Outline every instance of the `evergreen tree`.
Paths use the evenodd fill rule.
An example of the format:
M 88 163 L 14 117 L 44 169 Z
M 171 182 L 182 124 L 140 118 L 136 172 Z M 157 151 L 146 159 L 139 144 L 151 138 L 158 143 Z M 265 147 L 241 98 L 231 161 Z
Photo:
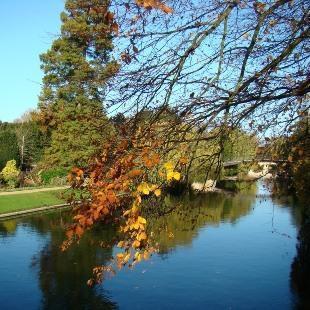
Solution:
M 0 121 L 0 170 L 2 170 L 5 166 L 8 161 L 13 160 L 14 160 L 19 164 L 20 159 L 19 155 L 19 151 L 16 133 L 12 124 L 6 123 L 1 123 Z
M 89 158 L 98 151 L 104 138 L 111 133 L 112 127 L 104 113 L 103 104 L 106 82 L 118 71 L 119 67 L 116 61 L 111 61 L 109 55 L 113 47 L 112 43 L 113 31 L 118 31 L 113 21 L 113 15 L 109 10 L 109 0 L 66 0 L 65 10 L 61 15 L 62 24 L 60 37 L 54 41 L 50 49 L 44 54 L 40 56 L 44 73 L 43 84 L 44 84 L 40 98 L 39 106 L 41 113 L 41 120 L 51 135 L 51 142 L 46 154 L 45 162 L 53 166 L 71 167 L 75 165 L 80 166 L 85 166 Z

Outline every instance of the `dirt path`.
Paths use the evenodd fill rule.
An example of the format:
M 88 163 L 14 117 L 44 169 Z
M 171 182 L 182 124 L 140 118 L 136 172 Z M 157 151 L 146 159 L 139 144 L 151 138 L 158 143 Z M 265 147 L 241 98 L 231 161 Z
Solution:
M 60 187 L 43 188 L 35 189 L 30 189 L 17 191 L 7 192 L 0 192 L 0 196 L 16 195 L 32 193 L 42 192 L 58 190 L 67 189 L 70 187 L 68 186 L 62 186 Z

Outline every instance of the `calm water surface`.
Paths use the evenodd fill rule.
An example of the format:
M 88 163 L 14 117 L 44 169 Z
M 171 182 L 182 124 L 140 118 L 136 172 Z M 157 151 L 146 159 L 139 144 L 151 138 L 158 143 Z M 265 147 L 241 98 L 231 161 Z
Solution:
M 280 200 L 273 200 L 261 182 L 232 196 L 215 194 L 196 197 L 186 196 L 181 199 L 167 198 L 165 203 L 167 207 L 179 205 L 170 215 L 158 216 L 149 223 L 153 230 L 162 232 L 156 236 L 160 245 L 160 253 L 155 255 L 148 261 L 135 266 L 134 270 L 123 269 L 114 277 L 105 281 L 99 288 L 88 288 L 85 283 L 90 276 L 92 267 L 96 265 L 106 264 L 115 252 L 115 248 L 102 249 L 92 245 L 98 240 L 112 240 L 114 235 L 113 229 L 97 230 L 87 235 L 79 246 L 75 246 L 65 253 L 59 252 L 59 247 L 64 237 L 63 228 L 68 217 L 68 213 L 58 211 L 53 213 L 0 222 L 0 309 L 7 309 L 201 309 L 292 309 L 296 301 L 291 286 L 290 275 L 292 262 L 296 254 L 296 246 L 299 221 L 299 209 L 284 197 Z

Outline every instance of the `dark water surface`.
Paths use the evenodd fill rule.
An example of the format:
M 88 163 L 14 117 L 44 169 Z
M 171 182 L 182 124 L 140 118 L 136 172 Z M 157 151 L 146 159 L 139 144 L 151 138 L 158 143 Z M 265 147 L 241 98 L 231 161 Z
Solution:
M 232 196 L 213 194 L 196 197 L 187 196 L 179 200 L 175 198 L 166 198 L 166 206 L 181 205 L 169 214 L 150 221 L 151 227 L 162 231 L 157 237 L 160 247 L 160 253 L 155 255 L 148 261 L 138 264 L 133 270 L 123 269 L 112 278 L 105 281 L 99 288 L 88 288 L 85 283 L 90 276 L 93 265 L 107 264 L 116 248 L 104 249 L 92 245 L 98 240 L 112 240 L 114 233 L 113 229 L 97 230 L 87 235 L 78 246 L 73 246 L 68 252 L 62 253 L 58 249 L 64 237 L 63 227 L 69 214 L 58 211 L 50 214 L 36 215 L 8 221 L 0 222 L 0 309 L 197 309 L 293 309 L 296 302 L 290 278 L 291 265 L 296 255 L 296 247 L 299 222 L 299 208 L 284 197 L 280 200 L 273 200 L 261 182 Z

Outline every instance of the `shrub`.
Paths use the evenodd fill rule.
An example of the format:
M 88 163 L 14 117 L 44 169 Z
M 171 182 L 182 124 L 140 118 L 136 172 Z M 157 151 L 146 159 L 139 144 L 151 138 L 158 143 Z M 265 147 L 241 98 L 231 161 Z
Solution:
M 45 170 L 41 171 L 40 175 L 41 179 L 44 184 L 50 184 L 55 185 L 55 183 L 58 183 L 57 180 L 62 179 L 62 186 L 64 182 L 63 181 L 66 177 L 68 173 L 68 170 L 63 168 L 55 168 L 53 169 Z
M 16 162 L 15 160 L 11 160 L 7 162 L 1 173 L 1 176 L 6 183 L 7 183 L 10 188 L 15 188 L 18 182 L 18 177 L 20 173 L 16 166 Z

